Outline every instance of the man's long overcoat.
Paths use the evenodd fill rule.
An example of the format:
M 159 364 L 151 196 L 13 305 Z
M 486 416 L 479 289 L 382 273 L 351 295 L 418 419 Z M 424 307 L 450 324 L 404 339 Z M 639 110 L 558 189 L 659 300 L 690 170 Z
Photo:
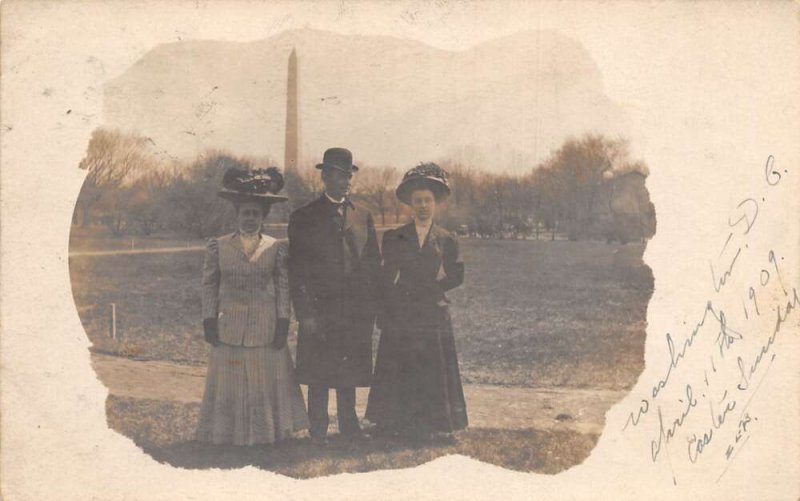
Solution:
M 348 205 L 341 214 L 335 205 L 325 195 L 292 213 L 289 224 L 289 277 L 292 300 L 296 315 L 301 324 L 298 339 L 296 362 L 296 377 L 301 384 L 333 387 L 370 386 L 372 371 L 372 338 L 378 300 L 377 293 L 381 259 L 376 232 L 371 214 L 361 207 Z M 303 328 L 303 319 L 313 317 L 324 336 L 313 336 Z

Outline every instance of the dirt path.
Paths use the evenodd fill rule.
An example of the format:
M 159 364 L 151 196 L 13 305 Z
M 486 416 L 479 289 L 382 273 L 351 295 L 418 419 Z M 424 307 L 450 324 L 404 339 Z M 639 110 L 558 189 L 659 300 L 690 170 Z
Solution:
M 465 395 L 469 412 L 470 426 L 513 430 L 517 429 L 534 428 L 542 430 L 572 430 L 582 433 L 602 433 L 605 412 L 615 403 L 624 397 L 625 391 L 548 388 L 511 388 L 488 385 L 465 385 Z M 124 358 L 100 354 L 92 354 L 92 363 L 100 379 L 109 389 L 112 395 L 123 397 L 185 403 L 199 403 L 202 399 L 206 368 L 159 361 L 137 361 Z M 358 411 L 362 416 L 368 393 L 368 388 L 359 388 L 357 393 Z M 331 414 L 335 413 L 335 399 L 331 397 Z
M 205 246 L 196 246 L 174 247 L 152 248 L 130 249 L 124 249 L 97 251 L 77 251 L 69 253 L 69 257 L 98 256 L 137 254 L 170 253 L 196 251 L 200 251 L 205 249 Z

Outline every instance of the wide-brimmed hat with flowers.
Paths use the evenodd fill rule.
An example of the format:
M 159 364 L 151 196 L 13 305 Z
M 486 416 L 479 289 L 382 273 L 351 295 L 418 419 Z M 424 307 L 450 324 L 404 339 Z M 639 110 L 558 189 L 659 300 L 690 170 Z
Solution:
M 230 167 L 225 173 L 222 180 L 223 188 L 218 192 L 219 196 L 236 204 L 246 202 L 259 202 L 263 204 L 270 204 L 287 201 L 288 197 L 278 194 L 284 185 L 284 179 L 279 169 L 275 167 L 256 169 L 244 167 Z
M 449 196 L 451 192 L 448 179 L 448 175 L 446 171 L 434 163 L 423 163 L 406 172 L 401 182 L 396 190 L 396 195 L 399 200 L 407 205 L 411 205 L 411 195 L 413 191 L 421 189 L 428 189 L 432 191 L 437 202 L 440 202 Z

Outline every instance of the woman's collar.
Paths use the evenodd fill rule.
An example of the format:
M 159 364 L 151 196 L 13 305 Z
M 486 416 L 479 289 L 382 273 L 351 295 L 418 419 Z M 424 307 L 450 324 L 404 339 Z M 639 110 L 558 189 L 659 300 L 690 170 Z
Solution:
M 253 239 L 260 238 L 261 234 L 260 230 L 252 233 L 248 233 L 244 232 L 240 229 L 237 231 L 237 235 L 241 238 L 248 239 Z

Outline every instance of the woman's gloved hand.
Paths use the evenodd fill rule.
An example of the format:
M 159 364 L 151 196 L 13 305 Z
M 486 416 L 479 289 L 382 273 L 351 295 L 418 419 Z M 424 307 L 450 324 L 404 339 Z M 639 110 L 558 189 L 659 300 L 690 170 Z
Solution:
M 214 346 L 218 346 L 220 343 L 219 339 L 218 324 L 218 319 L 214 318 L 207 318 L 203 320 L 203 324 L 205 341 Z
M 286 346 L 288 336 L 289 324 L 289 319 L 285 318 L 278 318 L 276 321 L 275 331 L 272 343 L 272 347 L 277 350 L 279 350 Z

